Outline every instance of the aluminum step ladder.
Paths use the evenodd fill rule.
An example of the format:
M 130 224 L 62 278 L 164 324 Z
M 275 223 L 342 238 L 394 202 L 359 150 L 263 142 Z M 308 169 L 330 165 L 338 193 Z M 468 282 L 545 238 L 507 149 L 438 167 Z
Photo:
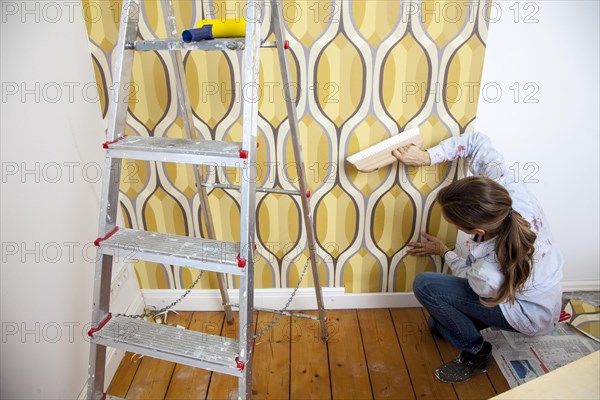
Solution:
M 142 0 L 124 0 L 118 41 L 116 47 L 115 67 L 113 81 L 119 83 L 109 114 L 104 171 L 98 239 L 94 242 L 102 255 L 96 263 L 92 319 L 89 374 L 87 398 L 92 399 L 108 398 L 104 392 L 106 348 L 113 347 L 153 357 L 239 377 L 238 398 L 247 399 L 252 396 L 253 314 L 253 291 L 255 220 L 256 215 L 255 200 L 257 190 L 300 196 L 312 271 L 316 295 L 322 338 L 327 341 L 326 321 L 318 272 L 315 241 L 303 160 L 295 105 L 290 100 L 286 103 L 300 190 L 257 188 L 253 179 L 242 179 L 240 190 L 241 235 L 239 244 L 215 240 L 215 233 L 201 167 L 206 164 L 247 169 L 256 163 L 258 103 L 249 95 L 243 96 L 243 142 L 203 141 L 196 137 L 181 52 L 194 50 L 244 51 L 243 88 L 258 88 L 260 47 L 275 48 L 278 54 L 286 98 L 294 98 L 290 81 L 290 69 L 285 51 L 290 47 L 285 37 L 281 1 L 271 0 L 271 20 L 276 42 L 265 42 L 260 39 L 260 27 L 265 8 L 262 2 L 248 1 L 246 11 L 246 38 L 219 39 L 185 44 L 177 35 L 172 0 L 160 0 L 169 37 L 162 40 L 136 40 Z M 149 322 L 110 313 L 110 289 L 113 258 L 120 254 L 135 259 L 216 272 L 227 322 L 233 323 L 232 306 L 239 308 L 239 333 L 237 340 Z M 192 164 L 203 217 L 207 231 L 207 238 L 188 237 L 123 228 L 116 226 L 121 165 L 122 159 Z M 127 113 L 128 83 L 131 79 L 134 51 L 169 51 L 175 66 L 178 102 L 185 127 L 186 139 L 124 136 Z M 239 304 L 229 302 L 225 273 L 240 277 Z M 212 184 L 213 187 L 235 188 L 230 185 Z M 303 316 L 279 310 L 280 315 Z M 132 245 L 136 246 L 135 255 L 131 256 Z

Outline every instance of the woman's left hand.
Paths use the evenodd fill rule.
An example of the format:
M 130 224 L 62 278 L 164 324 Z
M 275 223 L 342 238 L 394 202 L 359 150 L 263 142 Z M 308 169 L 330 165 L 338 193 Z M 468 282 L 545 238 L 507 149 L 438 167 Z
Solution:
M 411 242 L 407 243 L 407 246 L 411 247 L 407 252 L 409 255 L 420 256 L 432 254 L 443 256 L 445 252 L 449 250 L 448 248 L 442 240 L 425 232 L 422 232 L 422 236 L 429 241 L 423 242 Z

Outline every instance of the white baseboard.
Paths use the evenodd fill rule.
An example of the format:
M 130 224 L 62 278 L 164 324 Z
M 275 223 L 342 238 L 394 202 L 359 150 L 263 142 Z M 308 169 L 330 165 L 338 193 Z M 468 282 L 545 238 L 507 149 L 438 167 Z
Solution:
M 354 309 L 420 307 L 419 303 L 412 292 L 392 293 L 345 293 L 344 288 L 336 287 L 326 287 L 322 289 L 323 293 L 324 305 L 326 309 Z M 193 290 L 179 303 L 173 309 L 179 311 L 222 311 L 220 292 L 216 289 L 204 289 L 202 290 Z M 254 306 L 272 309 L 279 309 L 283 307 L 292 293 L 292 289 L 255 289 Z M 142 289 L 141 293 L 146 305 L 161 309 L 181 297 L 185 291 L 180 289 L 173 290 L 167 289 Z M 313 310 L 318 309 L 313 288 L 300 288 L 289 308 L 291 310 Z M 567 292 L 574 291 L 600 291 L 600 281 L 563 281 L 563 291 Z M 232 303 L 237 303 L 239 290 L 229 288 L 228 293 Z
M 323 293 L 324 305 L 326 309 L 382 308 L 409 307 L 416 307 L 420 306 L 413 293 L 345 293 L 344 288 L 334 287 L 336 288 L 327 287 L 322 289 Z M 219 289 L 214 289 L 192 290 L 189 295 L 172 309 L 179 311 L 219 311 L 223 309 Z M 279 309 L 283 307 L 292 293 L 292 289 L 255 289 L 254 306 L 272 309 Z M 180 298 L 186 290 L 142 289 L 142 295 L 147 306 L 154 306 L 160 309 Z M 314 289 L 310 288 L 303 288 L 298 290 L 294 299 L 289 308 L 291 310 L 315 310 L 317 307 Z M 239 290 L 231 288 L 228 292 L 231 303 L 237 303 Z
M 562 284 L 563 292 L 582 291 L 600 291 L 600 281 L 596 280 L 576 281 L 563 281 Z

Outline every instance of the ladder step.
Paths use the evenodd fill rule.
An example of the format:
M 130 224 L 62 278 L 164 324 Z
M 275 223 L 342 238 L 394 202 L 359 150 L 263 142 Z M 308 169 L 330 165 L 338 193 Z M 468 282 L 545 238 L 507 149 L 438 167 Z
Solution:
M 113 316 L 102 329 L 93 333 L 92 339 L 95 343 L 105 346 L 123 349 L 138 354 L 231 375 L 242 376 L 242 371 L 237 366 L 238 341 L 234 339 L 188 330 L 172 326 L 154 323 L 122 316 Z
M 207 239 L 121 228 L 111 235 L 97 241 L 100 252 L 105 255 L 111 255 L 125 261 L 140 260 L 193 268 L 237 275 L 241 275 L 245 272 L 245 268 L 240 268 L 238 259 L 239 253 L 239 244 Z
M 281 194 L 294 195 L 300 195 L 301 193 L 297 190 L 290 190 L 271 188 L 260 187 L 256 187 L 256 192 L 261 192 Z M 203 183 L 202 186 L 209 188 L 217 188 L 228 189 L 239 190 L 241 189 L 239 185 L 224 184 L 218 183 Z
M 245 49 L 245 38 L 227 38 L 225 39 L 217 39 L 186 43 L 179 39 L 168 39 L 146 40 L 136 41 L 130 44 L 126 47 L 131 48 L 137 51 L 189 51 L 194 50 L 217 51 L 229 51 L 227 50 L 239 51 Z M 268 48 L 272 48 L 276 47 L 276 42 L 262 42 L 260 47 Z
M 207 164 L 230 167 L 243 167 L 244 152 L 241 148 L 241 143 L 236 142 L 175 138 L 132 136 L 124 136 L 114 141 L 103 144 L 107 150 L 107 156 L 122 159 L 199 164 Z

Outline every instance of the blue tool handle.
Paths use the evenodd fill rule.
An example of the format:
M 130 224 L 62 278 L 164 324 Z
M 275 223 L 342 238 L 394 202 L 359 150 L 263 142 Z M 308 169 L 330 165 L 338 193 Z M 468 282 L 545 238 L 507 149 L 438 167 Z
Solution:
M 197 41 L 206 40 L 213 40 L 214 38 L 212 31 L 212 25 L 204 25 L 200 28 L 185 30 L 182 34 L 182 39 L 185 43 L 189 43 Z

